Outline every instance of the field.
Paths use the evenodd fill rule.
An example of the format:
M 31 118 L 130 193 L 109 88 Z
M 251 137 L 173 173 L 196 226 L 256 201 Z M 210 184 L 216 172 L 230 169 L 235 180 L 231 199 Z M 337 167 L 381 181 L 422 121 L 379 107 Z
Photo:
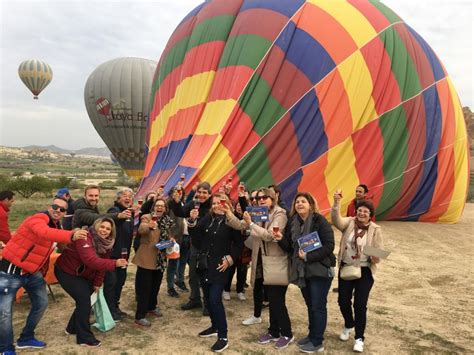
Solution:
M 366 335 L 366 354 L 414 354 L 437 353 L 441 354 L 474 353 L 474 322 L 471 317 L 474 310 L 474 300 L 472 296 L 474 251 L 472 238 L 473 232 L 474 204 L 467 204 L 461 222 L 454 225 L 402 222 L 381 222 L 386 246 L 392 253 L 379 269 L 374 287 L 369 301 L 368 320 Z M 166 282 L 162 284 L 159 301 L 165 317 L 152 320 L 152 327 L 148 329 L 137 328 L 132 322 L 135 309 L 134 294 L 134 265 L 128 269 L 128 278 L 122 298 L 122 308 L 131 315 L 110 332 L 96 335 L 104 343 L 95 353 L 132 354 L 136 353 L 197 354 L 208 353 L 214 339 L 199 339 L 196 334 L 209 326 L 209 320 L 198 310 L 184 312 L 179 309 L 179 305 L 187 300 L 187 294 L 181 294 L 179 299 L 167 297 Z M 270 346 L 256 344 L 257 337 L 265 331 L 269 312 L 264 310 L 262 324 L 248 327 L 241 325 L 241 321 L 252 313 L 251 287 L 247 291 L 247 301 L 238 301 L 233 290 L 231 301 L 225 301 L 230 339 L 228 354 L 260 354 L 279 353 Z M 65 335 L 64 330 L 68 318 L 73 309 L 73 303 L 70 297 L 62 291 L 60 285 L 53 285 L 53 290 L 57 297 L 57 302 L 50 301 L 49 307 L 37 330 L 37 336 L 48 343 L 47 352 L 57 354 L 71 353 L 86 354 L 85 349 L 75 345 L 75 337 Z M 337 304 L 337 295 L 331 292 L 328 299 L 329 318 L 325 342 L 326 354 L 352 353 L 352 344 L 339 341 L 337 336 L 342 326 L 342 319 Z M 295 336 L 299 338 L 306 335 L 307 327 L 306 307 L 299 290 L 291 285 L 286 297 Z M 29 299 L 23 298 L 22 302 L 14 307 L 14 321 L 15 335 L 19 335 L 29 308 Z M 280 352 L 291 354 L 299 353 L 295 344 Z M 111 191 L 103 205 L 110 207 Z M 19 207 L 25 202 L 20 200 Z M 335 235 L 340 239 L 340 232 Z

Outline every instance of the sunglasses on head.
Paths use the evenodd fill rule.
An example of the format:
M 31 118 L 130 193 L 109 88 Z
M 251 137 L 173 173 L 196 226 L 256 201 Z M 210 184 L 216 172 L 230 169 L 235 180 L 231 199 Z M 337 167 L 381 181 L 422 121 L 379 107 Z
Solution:
M 57 211 L 59 208 L 59 211 L 64 213 L 65 212 L 67 211 L 67 208 L 62 207 L 56 204 L 52 204 L 51 207 L 52 209 Z
M 263 200 L 265 200 L 269 198 L 269 196 L 265 195 L 261 196 L 257 196 L 256 199 L 260 201 Z

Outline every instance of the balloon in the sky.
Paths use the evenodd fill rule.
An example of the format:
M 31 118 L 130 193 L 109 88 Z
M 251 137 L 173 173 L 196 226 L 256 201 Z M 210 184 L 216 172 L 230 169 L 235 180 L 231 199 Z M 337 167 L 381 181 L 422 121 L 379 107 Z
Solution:
M 231 174 L 235 187 L 242 180 L 250 189 L 275 183 L 281 185 L 284 199 L 288 204 L 298 190 L 311 192 L 316 198 L 323 213 L 329 213 L 334 191 L 340 188 L 344 191 L 343 212 L 354 195 L 355 187 L 360 183 L 368 184 L 378 219 L 391 219 L 448 222 L 457 222 L 463 209 L 468 183 L 468 150 L 461 106 L 450 77 L 429 45 L 391 10 L 378 1 L 353 0 L 343 1 L 318 0 L 314 1 L 292 0 L 257 1 L 206 1 L 189 13 L 173 33 L 161 57 L 154 79 L 149 127 L 147 132 L 149 150 L 141 192 L 145 192 L 165 181 L 167 189 L 177 182 L 181 173 L 186 175 L 186 187 L 198 180 L 207 180 L 217 187 Z
M 104 63 L 97 67 L 89 77 L 85 85 L 84 98 L 88 114 L 95 128 L 115 158 L 131 178 L 140 179 L 143 174 L 143 168 L 146 154 L 145 141 L 145 135 L 149 113 L 149 104 L 152 80 L 156 62 L 147 59 L 137 58 L 119 58 Z
M 45 87 L 51 82 L 53 75 L 52 69 L 46 62 L 34 59 L 24 61 L 19 65 L 18 72 L 20 78 L 25 85 L 34 95 L 34 99 L 38 99 L 38 96 Z

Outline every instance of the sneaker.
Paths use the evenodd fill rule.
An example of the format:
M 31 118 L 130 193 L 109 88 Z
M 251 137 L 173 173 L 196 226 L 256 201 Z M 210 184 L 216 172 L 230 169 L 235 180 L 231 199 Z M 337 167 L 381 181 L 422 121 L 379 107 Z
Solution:
M 151 322 L 146 319 L 147 318 L 143 318 L 141 319 L 135 319 L 135 322 L 134 323 L 140 326 L 145 327 L 149 327 L 151 326 Z
M 189 292 L 189 290 L 186 286 L 184 282 L 175 282 L 175 284 L 178 288 L 179 291 L 185 292 Z
M 213 336 L 217 336 L 217 332 L 216 330 L 212 328 L 212 326 L 204 330 L 199 333 L 198 332 L 198 336 L 204 338 Z
M 168 291 L 168 295 L 171 297 L 175 298 L 179 298 L 179 295 L 174 288 L 169 288 Z
M 128 315 L 128 314 L 117 307 L 117 314 L 118 314 L 123 318 L 127 317 Z
M 246 297 L 244 293 L 242 292 L 238 293 L 237 292 L 237 297 L 238 299 L 244 301 L 242 300 L 246 300 Z
M 353 330 L 355 328 L 348 328 L 344 327 L 342 330 L 340 336 L 339 334 L 339 339 L 343 341 L 345 341 L 349 340 L 350 336 L 350 334 Z
M 245 325 L 251 325 L 258 324 L 262 322 L 262 318 L 260 317 L 256 317 L 252 315 L 253 316 L 251 316 L 243 321 L 242 324 Z
M 306 344 L 311 343 L 311 341 L 309 337 L 307 336 L 297 341 L 297 345 L 301 347 L 302 346 Z
M 92 341 L 84 343 L 80 343 L 79 345 L 81 346 L 95 348 L 95 347 L 99 347 L 101 346 L 101 342 L 99 340 L 96 340 Z
M 24 340 L 18 339 L 16 345 L 16 349 L 25 349 L 29 348 L 38 349 L 44 348 L 46 347 L 46 343 L 42 341 L 38 340 L 34 338 L 30 338 L 32 339 Z
M 266 344 L 272 342 L 272 341 L 275 342 L 279 340 L 279 338 L 275 337 L 273 337 L 270 333 L 266 333 L 259 337 L 258 343 L 262 344 Z
M 359 339 L 356 339 L 353 347 L 353 351 L 355 352 L 362 353 L 364 349 L 364 342 L 361 338 L 357 338 Z
M 163 317 L 163 315 L 159 307 L 155 308 L 155 310 L 148 311 L 147 314 L 149 314 L 155 317 L 160 318 L 158 317 Z
M 228 346 L 228 339 L 224 338 L 219 338 L 216 342 L 211 348 L 212 351 L 215 352 L 221 352 L 227 348 Z
M 230 292 L 224 291 L 223 292 L 223 299 L 228 301 L 229 299 L 230 301 L 231 297 Z
M 295 337 L 293 336 L 291 337 L 281 336 L 277 341 L 275 345 L 275 348 L 278 349 L 283 349 L 285 348 L 295 340 Z
M 189 300 L 188 302 L 182 305 L 181 304 L 181 309 L 184 310 L 190 310 L 196 308 L 200 308 L 202 307 L 202 303 L 201 302 L 197 302 Z
M 300 352 L 306 353 L 323 352 L 324 350 L 324 346 L 321 344 L 317 346 L 315 346 L 310 342 L 299 347 Z

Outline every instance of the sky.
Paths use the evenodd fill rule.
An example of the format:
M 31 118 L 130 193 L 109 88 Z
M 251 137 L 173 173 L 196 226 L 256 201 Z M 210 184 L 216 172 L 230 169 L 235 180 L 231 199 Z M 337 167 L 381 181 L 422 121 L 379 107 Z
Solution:
M 183 17 L 203 1 L 197 0 L 151 0 L 147 1 L 81 0 L 58 0 L 54 1 L 36 0 L 1 0 L 0 8 L 0 145 L 18 147 L 32 145 L 54 145 L 68 149 L 105 146 L 89 120 L 84 102 L 84 88 L 86 80 L 98 65 L 109 60 L 120 57 L 140 57 L 158 61 L 168 39 Z M 428 42 L 442 61 L 453 81 L 463 106 L 474 107 L 473 72 L 473 5 L 471 0 L 388 0 L 383 2 L 398 14 Z M 53 81 L 41 94 L 39 100 L 33 100 L 32 95 L 18 77 L 18 65 L 26 59 L 39 59 L 48 62 L 53 70 Z

